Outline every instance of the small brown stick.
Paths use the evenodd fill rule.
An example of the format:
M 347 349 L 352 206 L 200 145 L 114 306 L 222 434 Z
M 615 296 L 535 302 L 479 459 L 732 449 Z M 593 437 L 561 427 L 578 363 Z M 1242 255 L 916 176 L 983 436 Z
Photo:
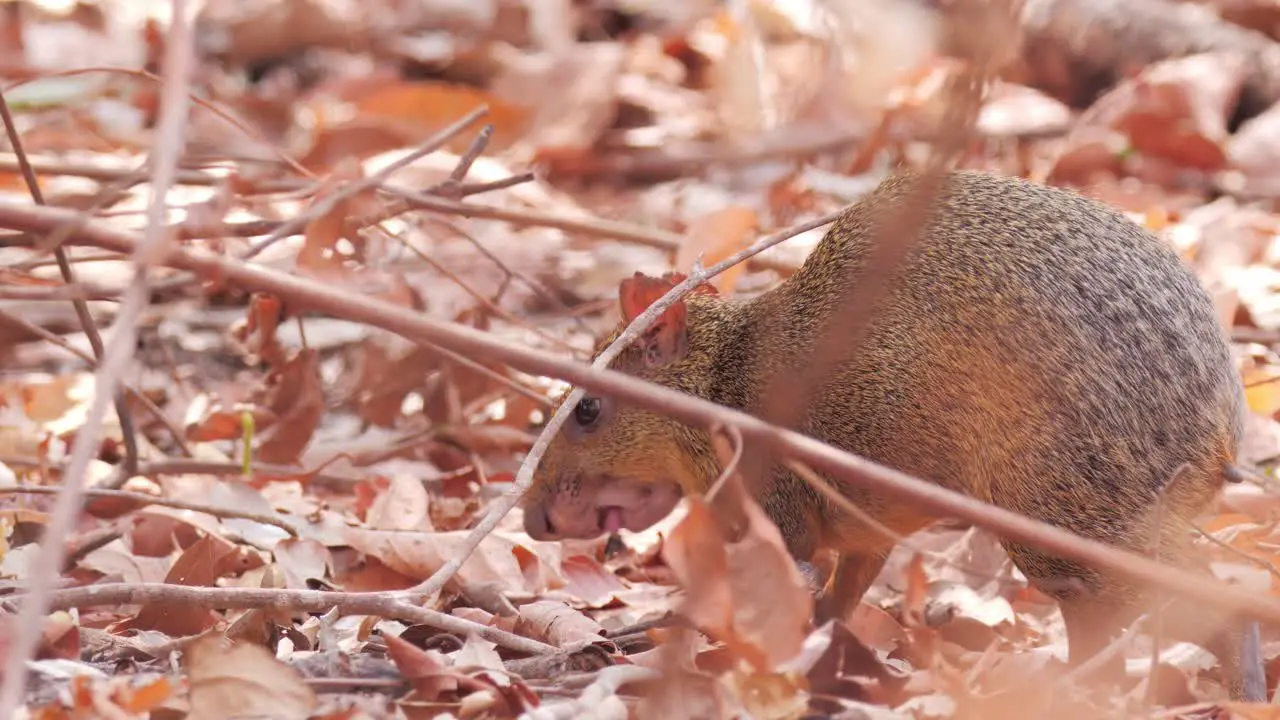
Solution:
M 150 505 L 157 505 L 198 512 L 221 518 L 242 519 L 278 527 L 294 538 L 298 536 L 296 529 L 278 516 L 250 512 L 229 508 L 222 508 L 215 506 L 142 493 L 114 489 L 88 488 L 84 492 L 86 497 L 121 499 L 136 502 L 141 506 Z M 25 485 L 0 486 L 0 495 L 13 494 L 26 494 L 55 495 L 60 491 L 60 487 Z
M 458 163 L 450 174 L 448 180 L 441 184 L 442 186 L 434 189 L 435 192 L 443 194 L 448 192 L 448 188 L 456 189 L 463 181 L 471 168 L 487 147 L 494 133 L 494 126 L 486 123 L 460 158 Z
M 460 184 L 452 196 L 457 199 L 504 189 L 532 181 L 536 178 L 535 173 L 527 171 L 498 180 L 482 183 Z
M 0 299 L 37 302 L 48 301 L 54 302 L 73 301 L 117 301 L 121 291 L 77 282 L 76 283 L 58 286 L 0 286 Z
M 51 250 L 56 252 L 79 225 L 92 216 L 101 214 L 102 210 L 121 199 L 130 188 L 145 181 L 148 176 L 147 163 L 143 162 L 131 173 L 112 183 L 101 188 L 90 201 L 75 221 L 55 229 L 51 232 L 36 245 L 34 254 L 39 257 Z
M 38 180 L 27 158 L 23 144 L 4 94 L 0 92 L 0 117 L 3 121 L 8 138 L 19 162 L 23 177 L 33 201 L 42 206 L 47 204 Z M 125 464 L 127 468 L 135 468 L 138 462 L 138 445 L 132 412 L 121 395 L 117 394 L 114 399 L 114 405 L 119 419 L 125 452 Z M 103 354 L 103 341 L 85 299 L 73 299 L 71 301 L 76 315 L 96 358 L 100 361 Z M 64 249 L 60 247 L 55 250 L 55 259 L 65 284 L 74 285 L 77 281 L 75 272 Z
M 432 218 L 428 221 L 441 225 L 465 239 L 483 255 L 491 261 L 509 277 L 516 279 L 540 297 L 560 310 L 567 312 L 571 309 L 557 296 L 546 287 L 526 274 L 516 270 L 503 261 L 476 238 L 456 223 L 448 220 Z M 586 321 L 578 315 L 570 315 L 580 328 L 587 329 Z
M 73 265 L 97 262 L 115 262 L 124 261 L 128 258 L 118 253 L 88 253 L 68 259 Z M 56 264 L 56 260 L 52 260 L 45 258 L 36 258 L 15 263 L 9 267 L 17 271 L 28 271 Z
M 4 310 L 0 310 L 0 316 L 77 357 L 81 358 L 92 368 L 96 369 L 98 362 L 93 356 L 77 348 L 61 336 Z M 123 382 L 121 388 L 135 399 L 157 420 L 167 429 L 175 443 L 183 453 L 188 456 L 192 454 L 182 433 L 153 401 L 138 389 Z M 136 471 L 138 468 L 125 468 L 126 471 Z
M 1280 582 L 1280 570 L 1271 562 L 1263 558 L 1254 556 L 1239 549 L 1194 525 L 1190 525 L 1191 530 L 1210 542 L 1243 560 L 1252 563 L 1265 570 L 1276 580 Z
M 38 175 L 79 177 L 102 182 L 112 182 L 131 177 L 136 173 L 136 169 L 98 165 L 74 162 L 66 162 L 52 158 L 28 158 L 27 162 Z M 214 174 L 191 170 L 178 171 L 175 180 L 178 185 L 211 186 L 221 183 L 223 179 Z M 14 155 L 0 153 L 0 171 L 9 172 L 21 172 L 22 162 Z M 115 156 L 104 156 L 116 163 Z M 295 180 L 291 184 L 298 184 Z
M 286 165 L 302 176 L 312 178 L 314 174 L 291 157 L 276 144 L 267 140 L 259 133 L 213 103 L 185 89 L 187 93 L 186 101 L 201 106 L 277 157 L 282 164 Z M 164 85 L 168 79 L 159 77 L 147 71 L 133 68 L 119 67 L 92 66 L 53 72 L 43 72 L 36 76 L 16 81 L 2 88 L 0 92 L 8 92 L 34 81 L 96 73 L 112 73 L 141 78 L 161 85 L 162 94 L 168 88 Z
M 363 296 L 312 280 L 205 253 L 193 253 L 178 245 L 169 245 L 164 258 L 168 266 L 216 278 L 243 289 L 271 293 L 329 315 L 386 329 L 409 339 L 436 343 L 460 352 L 492 358 L 524 372 L 550 376 L 648 408 L 694 427 L 707 427 L 718 423 L 737 427 L 747 442 L 762 445 L 784 457 L 801 460 L 816 470 L 872 492 L 914 503 L 924 511 L 969 522 L 1010 540 L 1029 544 L 1054 555 L 1125 575 L 1138 582 L 1160 586 L 1185 598 L 1268 622 L 1280 623 L 1280 601 L 1246 592 L 1214 578 L 1158 564 L 1138 554 L 1080 536 L 1056 526 L 1012 512 L 862 458 L 795 431 L 772 425 L 744 412 L 725 407 L 616 371 L 588 366 L 501 339 L 470 327 L 435 319 L 379 299 Z M 41 232 L 67 219 L 69 211 L 0 201 L 0 227 Z M 76 233 L 75 242 L 126 253 L 138 246 L 136 235 L 92 222 Z
M 396 241 L 418 258 L 446 277 L 493 314 L 512 324 L 526 329 L 551 344 L 572 352 L 578 349 L 559 338 L 516 317 L 482 294 L 463 279 L 417 247 L 415 243 L 395 233 L 387 233 Z
M 547 227 L 594 237 L 617 240 L 652 247 L 674 253 L 683 245 L 684 239 L 678 234 L 625 223 L 596 219 L 566 217 L 537 211 L 516 210 L 494 206 L 465 203 L 438 197 L 387 184 L 382 190 L 404 200 L 410 208 L 467 217 L 504 221 L 519 225 Z M 753 257 L 748 266 L 758 270 L 772 270 L 787 274 L 795 271 L 794 265 L 774 259 Z M 360 220 L 361 224 L 369 224 L 404 211 L 388 209 L 390 215 Z
M 62 573 L 70 572 L 79 561 L 94 551 L 101 548 L 122 537 L 123 534 L 118 524 L 112 524 L 92 531 L 81 537 L 76 545 L 69 550 L 61 569 Z
M 480 106 L 423 142 L 412 151 L 373 174 L 347 184 L 326 195 L 318 197 L 315 203 L 305 211 L 287 220 L 270 233 L 267 237 L 242 254 L 241 259 L 246 260 L 253 258 L 282 239 L 304 228 L 307 224 L 332 211 L 338 203 L 359 193 L 382 185 L 390 176 L 424 156 L 440 148 L 480 119 L 488 114 L 488 106 Z
M 350 592 L 249 588 L 218 588 L 156 583 L 110 583 L 56 590 L 50 598 L 50 610 L 115 605 L 133 605 L 159 603 L 215 609 L 284 609 L 296 612 L 325 612 L 336 608 L 342 615 L 365 614 L 425 625 L 462 636 L 476 635 L 513 651 L 536 655 L 561 652 L 558 648 L 490 626 L 415 605 L 424 599 L 422 595 L 401 591 L 377 592 Z M 29 596 L 19 595 L 6 600 L 5 605 Z
M 730 477 L 738 472 L 738 466 L 742 457 L 743 445 L 741 434 L 737 429 L 731 426 L 722 426 L 713 430 L 713 435 L 718 431 L 729 436 L 732 452 L 728 463 L 726 463 L 720 475 L 707 492 L 705 498 L 708 503 L 713 501 L 725 483 L 729 481 Z
M 1077 680 L 1088 676 L 1107 665 L 1117 654 L 1121 653 L 1131 645 L 1150 616 L 1145 613 L 1137 617 L 1121 635 L 1093 656 L 1076 666 L 1059 678 L 1055 683 L 1061 688 L 1065 688 Z
M 133 425 L 119 389 L 121 376 L 133 357 L 137 331 L 137 321 L 150 299 L 147 278 L 149 266 L 163 256 L 167 237 L 162 233 L 166 198 L 172 183 L 183 144 L 183 132 L 188 112 L 188 78 L 191 65 L 191 43 L 185 0 L 172 0 L 171 23 L 165 46 L 165 66 L 153 159 L 153 194 L 148 207 L 148 226 L 134 253 L 134 282 L 126 289 L 110 343 L 101 347 L 95 381 L 95 391 L 84 421 L 71 444 L 68 469 L 43 534 L 38 561 L 29 577 L 30 591 L 24 598 L 7 650 L 0 692 L 0 717 L 13 717 L 25 694 L 31 658 L 35 656 L 48 599 L 67 555 L 64 540 L 70 533 L 81 508 L 87 467 L 99 448 L 106 405 L 113 399 L 127 439 L 133 436 Z M 138 460 L 135 447 L 129 469 L 135 468 Z M 71 265 L 60 263 L 65 276 Z M 86 332 L 94 331 L 88 322 Z

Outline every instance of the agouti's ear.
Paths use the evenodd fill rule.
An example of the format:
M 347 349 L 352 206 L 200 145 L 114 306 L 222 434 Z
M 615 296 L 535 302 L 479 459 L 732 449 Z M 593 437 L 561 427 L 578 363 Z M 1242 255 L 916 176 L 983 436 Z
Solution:
M 682 358 L 687 350 L 687 307 L 683 299 L 668 307 L 641 337 L 637 342 L 646 366 L 657 366 Z M 686 276 L 678 273 L 668 273 L 658 278 L 638 272 L 632 277 L 623 281 L 620 286 L 620 301 L 624 322 L 629 323 L 676 285 L 684 281 Z M 706 284 L 701 284 L 692 292 L 702 294 L 716 294 L 714 287 Z

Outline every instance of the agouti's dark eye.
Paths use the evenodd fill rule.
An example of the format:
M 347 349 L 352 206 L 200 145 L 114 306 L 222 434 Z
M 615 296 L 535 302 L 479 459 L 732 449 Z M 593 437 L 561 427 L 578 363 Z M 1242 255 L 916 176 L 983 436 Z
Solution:
M 574 417 L 576 422 L 583 427 L 589 427 L 595 424 L 599 419 L 601 412 L 601 400 L 597 397 L 592 397 L 588 396 L 581 399 L 576 406 L 574 410 Z

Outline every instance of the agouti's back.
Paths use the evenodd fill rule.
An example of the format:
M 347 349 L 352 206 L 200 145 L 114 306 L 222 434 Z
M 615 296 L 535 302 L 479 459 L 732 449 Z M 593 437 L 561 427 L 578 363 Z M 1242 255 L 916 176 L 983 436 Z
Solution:
M 886 300 L 877 310 L 863 350 L 833 378 L 809 418 L 809 431 L 833 443 L 980 498 L 1136 547 L 1148 544 L 1150 537 L 1134 537 L 1136 518 L 1149 512 L 1158 494 L 1181 464 L 1189 462 L 1198 476 L 1172 487 L 1166 502 L 1190 512 L 1206 503 L 1234 456 L 1241 432 L 1242 390 L 1210 298 L 1183 263 L 1164 243 L 1113 210 L 1073 193 L 1010 178 L 963 172 L 953 174 Z M 822 319 L 830 315 L 849 288 L 831 268 L 856 267 L 877 235 L 873 228 L 903 196 L 909 176 L 884 185 L 843 217 L 794 278 L 755 304 L 767 315 L 784 316 L 782 348 L 800 366 L 810 354 Z
M 1010 178 L 960 171 L 950 175 L 884 297 L 870 312 L 871 324 L 859 347 L 831 373 L 806 410 L 803 431 L 851 452 L 977 498 L 1104 542 L 1148 554 L 1159 539 L 1160 560 L 1186 564 L 1189 557 L 1187 520 L 1207 506 L 1226 478 L 1241 436 L 1243 391 L 1212 302 L 1182 261 L 1158 239 L 1114 210 L 1076 194 Z M 856 318 L 832 318 L 861 275 L 870 243 L 884 240 L 874 224 L 890 221 L 917 176 L 906 174 L 889 180 L 842 215 L 797 273 L 772 291 L 749 301 L 694 295 L 613 363 L 614 368 L 732 407 L 756 411 L 771 377 L 803 377 L 828 319 L 836 330 Z M 705 491 L 720 469 L 706 432 L 604 397 L 587 397 L 547 452 L 526 511 L 526 528 L 537 537 L 589 536 L 620 528 L 643 529 L 668 512 L 682 493 Z M 801 561 L 823 548 L 840 552 L 839 568 L 823 594 L 824 613 L 843 615 L 862 597 L 896 542 L 894 537 L 835 506 L 782 465 L 759 500 Z M 1017 543 L 1004 543 L 1013 560 L 1031 581 L 1059 601 L 1067 625 L 1072 663 L 1090 658 L 1150 603 L 1146 589 Z M 1201 607 L 1185 613 L 1165 608 L 1164 634 L 1207 644 L 1224 664 L 1233 692 L 1239 695 L 1238 625 Z M 934 521 L 918 508 L 832 480 L 849 500 L 899 537 Z M 622 288 L 624 316 L 629 319 L 644 308 L 641 278 Z

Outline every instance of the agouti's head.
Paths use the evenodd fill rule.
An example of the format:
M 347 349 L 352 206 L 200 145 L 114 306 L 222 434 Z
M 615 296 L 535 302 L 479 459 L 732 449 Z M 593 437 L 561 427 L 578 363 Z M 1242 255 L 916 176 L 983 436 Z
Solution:
M 547 449 L 525 501 L 525 530 L 534 539 L 592 538 L 624 528 L 633 531 L 644 530 L 668 515 L 686 491 L 700 490 L 713 479 L 717 468 L 707 432 L 613 397 L 588 391 Z M 609 368 L 692 394 L 705 396 L 710 361 L 714 363 L 714 339 L 701 322 L 722 303 L 711 286 L 703 285 L 684 300 L 669 307 L 657 321 L 611 363 Z M 655 279 L 638 273 L 619 286 L 623 323 L 596 348 L 596 356 L 638 315 L 683 278 L 673 274 Z

